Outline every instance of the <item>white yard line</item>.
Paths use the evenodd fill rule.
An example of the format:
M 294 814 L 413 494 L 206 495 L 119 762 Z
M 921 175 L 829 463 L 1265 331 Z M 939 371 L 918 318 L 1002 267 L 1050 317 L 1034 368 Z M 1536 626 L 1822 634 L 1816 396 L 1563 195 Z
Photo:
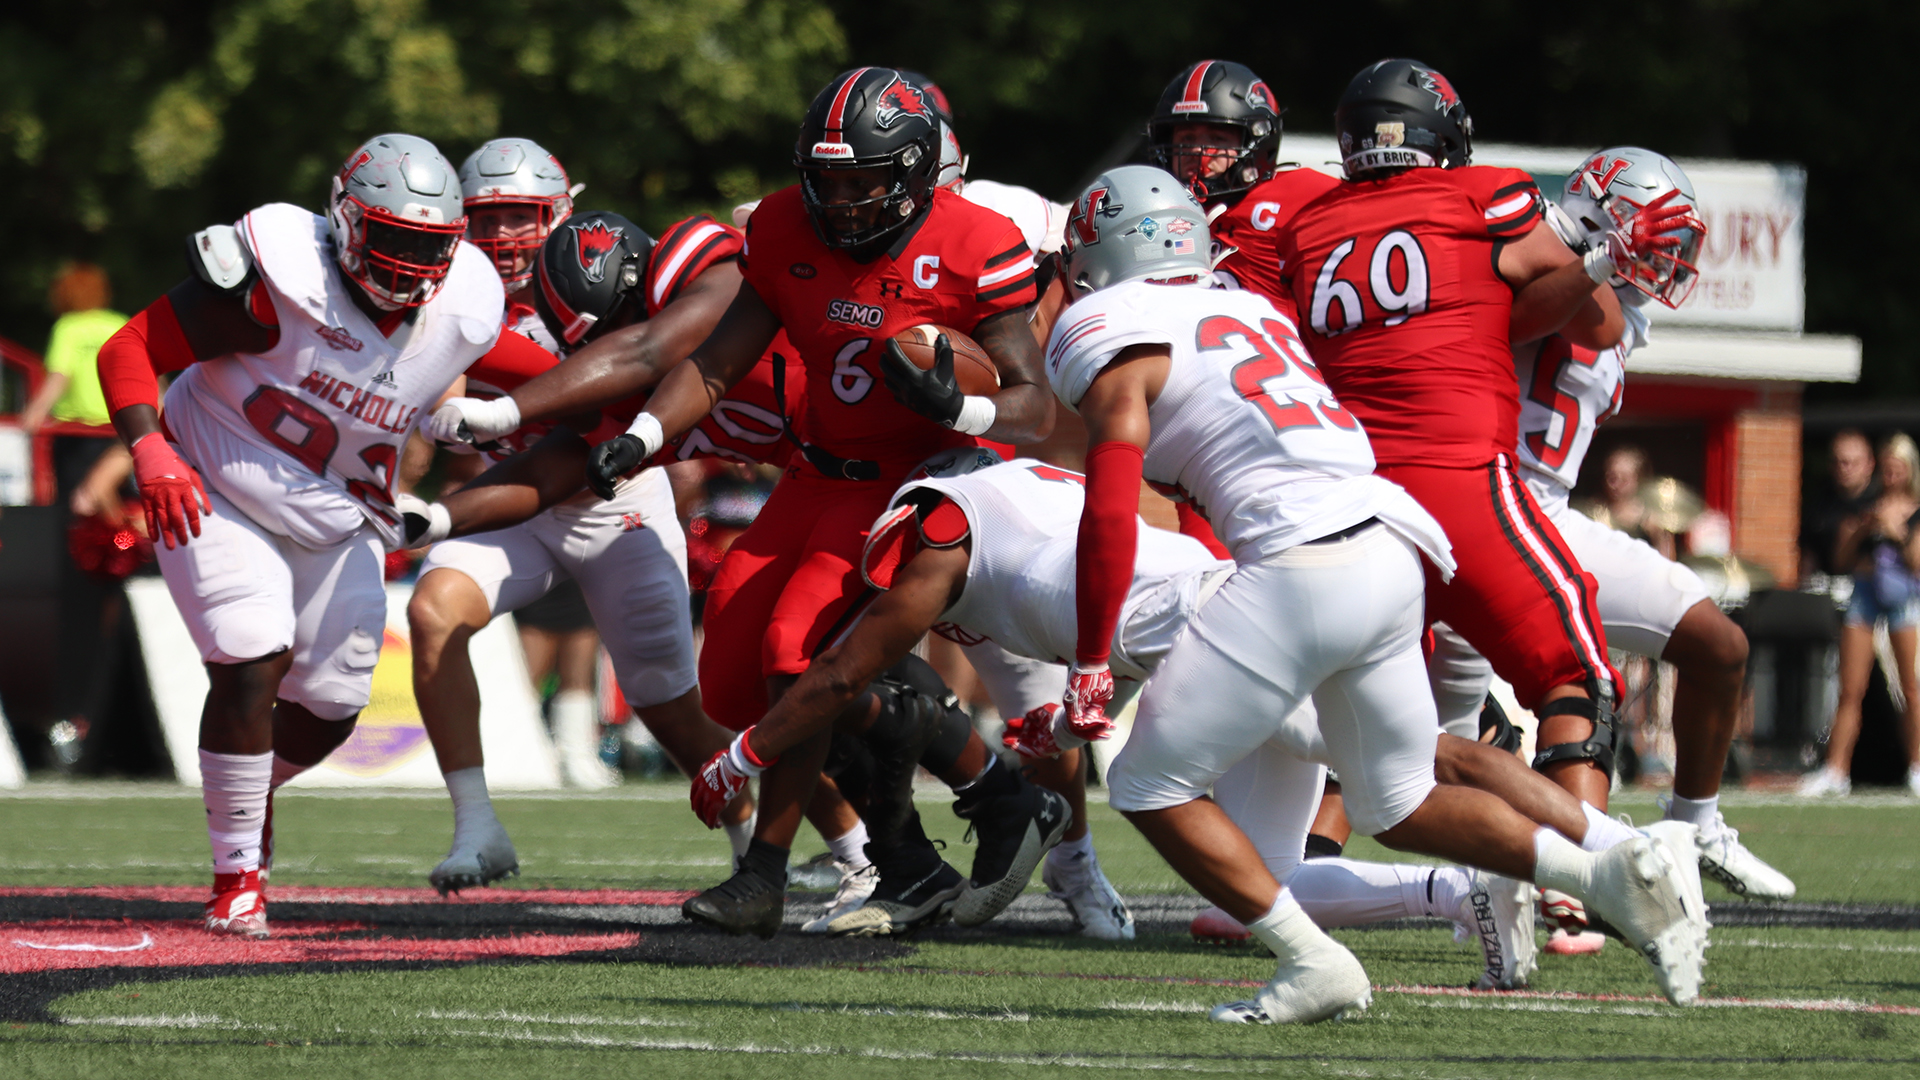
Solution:
M 1794 950 L 1900 954 L 1920 954 L 1920 946 L 1832 943 L 1786 942 L 1765 941 L 1760 939 L 1730 940 L 1716 937 L 1712 943 L 1713 948 L 1741 947 Z
M 487 1013 L 429 1010 L 415 1015 L 420 1018 L 427 1019 L 469 1021 L 485 1021 L 494 1020 L 518 1023 L 545 1024 L 574 1027 L 595 1026 L 662 1027 L 682 1027 L 693 1026 L 689 1021 L 662 1020 L 645 1017 L 607 1017 L 542 1015 L 511 1013 L 503 1011 Z

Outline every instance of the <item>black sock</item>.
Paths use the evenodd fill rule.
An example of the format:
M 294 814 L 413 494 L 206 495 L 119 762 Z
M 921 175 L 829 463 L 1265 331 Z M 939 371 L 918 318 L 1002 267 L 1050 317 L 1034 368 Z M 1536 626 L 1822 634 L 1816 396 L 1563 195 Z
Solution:
M 964 816 L 975 807 L 990 799 L 1019 792 L 1023 785 L 1023 778 L 1018 771 L 1010 767 L 996 757 L 990 756 L 987 767 L 965 790 L 957 791 L 956 812 Z
M 741 872 L 750 872 L 784 889 L 787 879 L 787 868 L 790 856 L 790 849 L 777 846 L 756 838 L 751 841 L 748 849 L 741 859 L 739 868 Z

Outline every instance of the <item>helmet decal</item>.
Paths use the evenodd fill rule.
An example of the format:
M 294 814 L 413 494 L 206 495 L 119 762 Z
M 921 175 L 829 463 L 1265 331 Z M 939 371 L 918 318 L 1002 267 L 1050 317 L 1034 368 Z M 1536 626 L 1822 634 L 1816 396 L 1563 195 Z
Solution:
M 624 235 L 624 230 L 616 226 L 610 226 L 597 219 L 589 225 L 568 225 L 575 235 L 578 260 L 589 281 L 598 283 L 604 280 L 606 263 L 610 254 Z
M 842 140 L 845 124 L 846 109 L 854 88 L 858 85 L 862 76 L 872 68 L 862 68 L 844 80 L 828 111 L 825 123 L 825 133 L 828 137 L 824 142 L 838 142 Z M 850 148 L 846 156 L 851 156 Z
M 1264 81 L 1256 81 L 1251 84 L 1246 92 L 1246 99 L 1249 105 L 1258 108 L 1263 108 L 1277 114 L 1279 111 L 1272 93 Z
M 352 174 L 362 166 L 373 160 L 373 153 L 363 148 L 340 170 L 339 177 L 343 184 L 351 178 Z
M 1073 205 L 1067 225 L 1066 241 L 1069 248 L 1098 243 L 1100 238 L 1094 219 L 1096 215 L 1108 210 L 1108 188 L 1096 186 L 1090 189 Z
M 907 115 L 931 118 L 931 111 L 921 90 L 897 76 L 879 95 L 875 107 L 875 121 L 881 129 L 891 128 L 902 116 Z
M 1437 70 L 1416 68 L 1416 77 L 1423 88 L 1434 94 L 1442 110 L 1452 109 L 1461 103 L 1460 97 L 1446 77 Z
M 1216 62 L 1212 61 L 1205 61 L 1195 67 L 1188 79 L 1181 99 L 1173 105 L 1172 110 L 1175 114 L 1201 113 L 1207 111 L 1208 107 L 1203 97 L 1205 78 Z
M 1567 190 L 1570 194 L 1579 192 L 1582 185 L 1586 185 L 1588 194 L 1596 199 L 1604 194 L 1617 176 L 1631 166 L 1631 162 L 1623 158 L 1610 158 L 1605 152 L 1596 155 L 1569 177 Z

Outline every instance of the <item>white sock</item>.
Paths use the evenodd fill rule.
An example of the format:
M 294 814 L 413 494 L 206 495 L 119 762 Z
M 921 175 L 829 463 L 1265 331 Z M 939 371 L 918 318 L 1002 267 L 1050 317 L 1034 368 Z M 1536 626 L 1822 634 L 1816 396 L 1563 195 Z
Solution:
M 1588 825 L 1586 834 L 1580 846 L 1586 852 L 1597 853 L 1608 849 L 1637 835 L 1636 831 L 1617 820 L 1610 817 L 1592 805 L 1583 801 L 1582 808 Z
M 1666 813 L 1667 819 L 1681 821 L 1701 826 L 1709 824 L 1718 812 L 1718 794 L 1697 800 L 1682 797 L 1677 795 L 1671 797 Z
M 1063 840 L 1048 853 L 1048 861 L 1050 865 L 1064 866 L 1077 861 L 1094 859 L 1095 855 L 1090 828 L 1083 836 L 1076 840 Z
M 744 821 L 737 824 L 722 824 L 733 852 L 734 863 L 736 867 L 747 851 L 752 841 L 757 820 L 757 810 Z M 865 861 L 864 852 L 860 858 Z
M 1345 926 L 1429 915 L 1427 894 L 1434 867 L 1409 864 L 1380 864 L 1335 857 L 1301 861 L 1285 880 L 1286 887 L 1313 922 L 1322 927 Z
M 1313 952 L 1329 941 L 1326 934 L 1313 922 L 1292 895 L 1288 886 L 1283 885 L 1272 906 L 1266 914 L 1248 925 L 1249 931 L 1278 957 L 1283 965 L 1307 953 Z
M 1584 851 L 1553 830 L 1541 827 L 1535 830 L 1536 867 L 1533 880 L 1535 884 L 1567 893 L 1577 898 L 1583 898 L 1589 894 L 1594 856 Z
M 203 783 L 203 801 L 206 809 L 208 834 L 216 874 L 232 874 L 260 868 L 261 847 L 267 799 L 273 771 L 273 754 L 226 754 L 200 749 L 198 753 Z
M 498 828 L 498 822 L 491 804 L 484 773 L 484 767 L 476 766 L 445 773 L 444 779 L 452 801 L 454 816 L 454 839 L 456 848 L 464 840 L 479 841 L 479 835 L 492 828 Z
M 838 837 L 828 839 L 828 844 L 835 858 L 857 870 L 869 864 L 864 848 L 870 838 L 864 821 L 857 821 L 851 830 Z
M 591 692 L 579 690 L 557 692 L 550 705 L 555 739 L 563 755 L 578 754 L 597 756 L 599 734 L 594 698 Z
M 273 757 L 270 787 L 277 790 L 294 778 L 313 768 L 315 766 L 297 764 L 282 757 L 276 752 Z

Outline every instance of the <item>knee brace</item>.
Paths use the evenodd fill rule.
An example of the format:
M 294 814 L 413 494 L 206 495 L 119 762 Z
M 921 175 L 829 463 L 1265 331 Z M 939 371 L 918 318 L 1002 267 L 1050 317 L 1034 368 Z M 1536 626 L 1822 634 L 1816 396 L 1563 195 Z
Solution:
M 964 750 L 972 733 L 972 720 L 956 696 L 926 660 L 910 653 L 875 680 L 874 688 L 877 694 L 886 686 L 917 693 L 928 707 L 912 708 L 903 696 L 897 697 L 900 716 L 889 717 L 889 699 L 882 694 L 883 711 L 873 730 L 890 721 L 896 723 L 909 722 L 919 728 L 914 735 L 926 739 L 918 760 L 920 765 L 936 775 L 949 769 Z M 911 721 L 903 721 L 911 713 Z
M 1522 747 L 1522 733 L 1511 722 L 1496 699 L 1490 693 L 1486 698 L 1479 714 L 1479 742 L 1508 753 L 1517 753 Z
M 1590 686 L 1591 698 L 1565 697 L 1547 703 L 1536 710 L 1536 715 L 1543 724 L 1550 717 L 1560 715 L 1575 715 L 1589 720 L 1593 725 L 1593 732 L 1584 741 L 1564 743 L 1539 748 L 1532 762 L 1532 768 L 1538 771 L 1549 765 L 1569 760 L 1590 760 L 1610 778 L 1613 774 L 1617 734 L 1610 689 Z

